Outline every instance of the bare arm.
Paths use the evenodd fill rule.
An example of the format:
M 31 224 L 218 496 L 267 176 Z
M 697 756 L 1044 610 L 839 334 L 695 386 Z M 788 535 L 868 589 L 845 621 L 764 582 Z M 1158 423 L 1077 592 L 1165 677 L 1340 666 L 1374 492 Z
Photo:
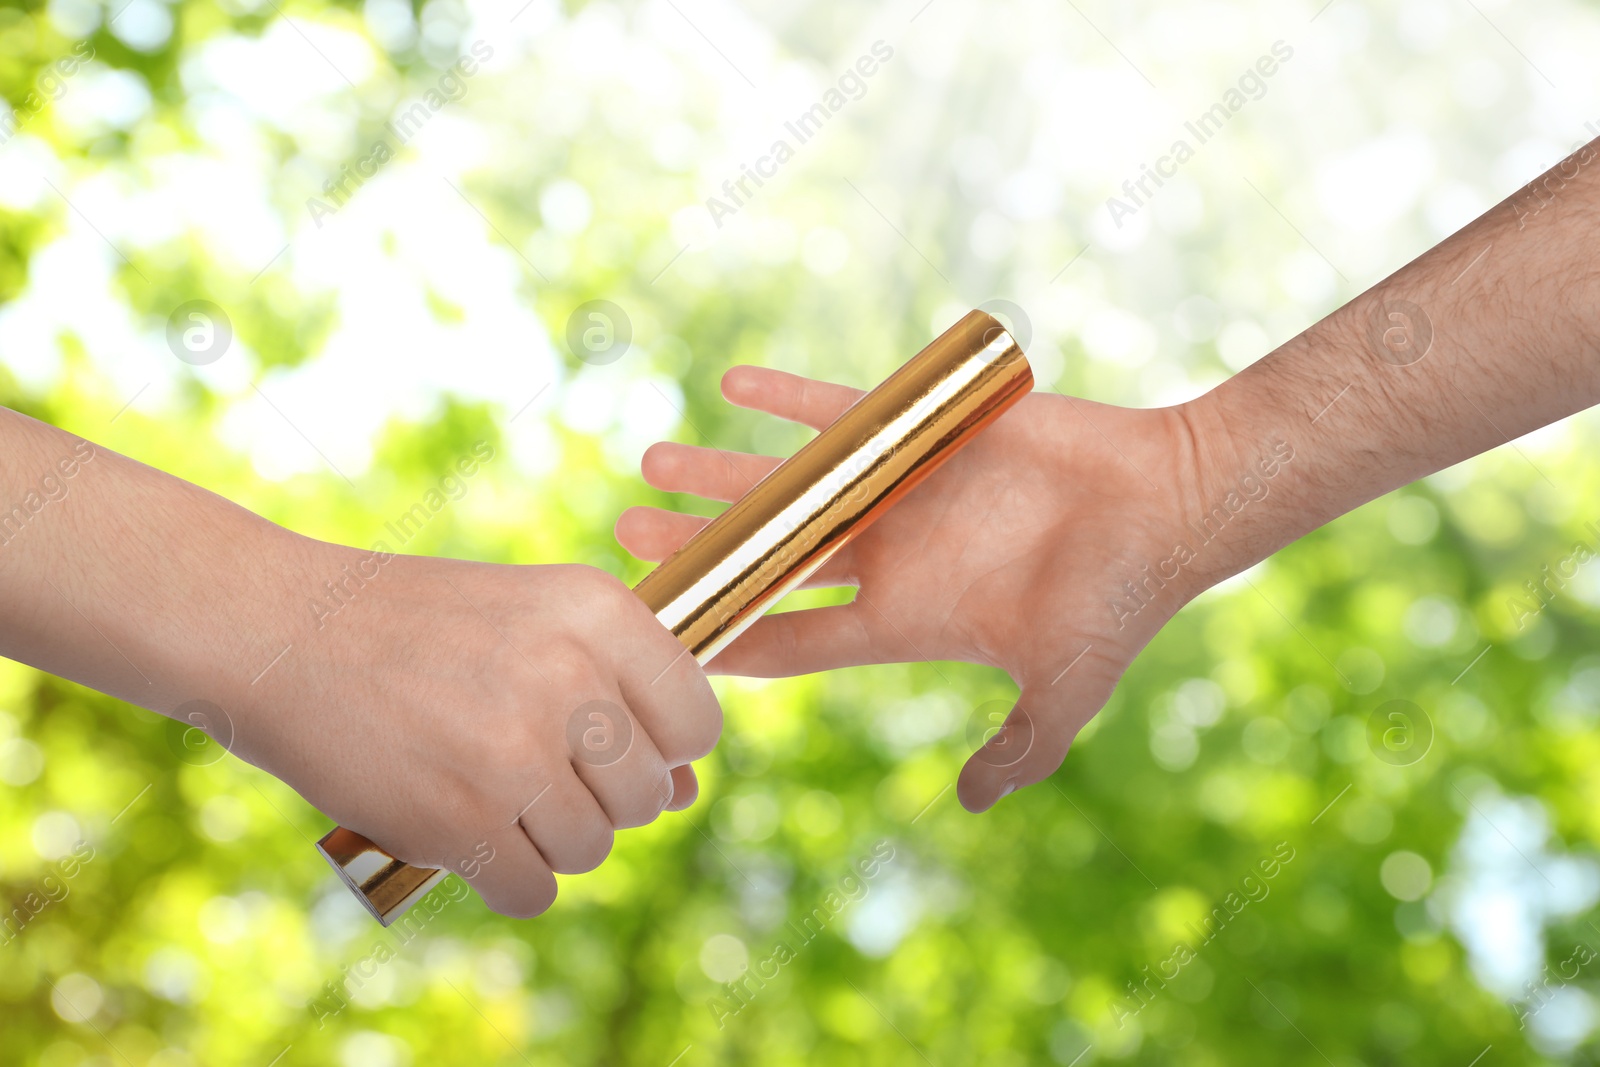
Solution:
M 1190 406 L 1202 447 L 1216 451 L 1201 462 L 1221 469 L 1240 466 L 1256 443 L 1274 434 L 1291 436 L 1297 454 L 1275 481 L 1269 505 L 1242 513 L 1233 537 L 1232 569 L 1243 569 L 1286 543 L 1378 496 L 1600 402 L 1600 140 L 1587 145 L 1455 235 Z
M 1055 395 L 1032 395 L 818 574 L 812 584 L 859 586 L 856 602 L 764 618 L 714 662 L 719 672 L 783 675 L 868 663 L 949 658 L 1002 667 L 1021 689 L 1006 727 L 969 759 L 958 780 L 961 802 L 974 811 L 1055 771 L 1080 727 L 1102 706 L 1128 664 L 1174 613 L 1203 590 L 1367 500 L 1600 401 L 1600 267 L 1600 143 L 1596 141 L 1474 223 L 1215 390 L 1179 407 L 1136 411 Z M 820 428 L 859 395 L 856 390 L 757 368 L 734 368 L 723 381 L 724 394 L 735 403 Z M 764 457 L 736 457 L 737 477 L 723 452 L 663 443 L 645 455 L 644 477 L 659 488 L 730 500 L 777 461 Z M 617 536 L 643 559 L 663 559 L 705 520 L 641 507 L 623 515 Z
M 304 601 L 313 545 L 211 493 L 8 409 L 0 409 L 0 586 L 0 653 L 139 705 L 167 714 L 184 701 L 201 697 L 236 705 L 254 677 L 289 640 L 283 608 Z M 266 566 L 269 560 L 294 560 L 293 569 Z
M 197 700 L 216 710 L 194 721 L 243 758 L 284 779 L 324 812 L 410 863 L 454 868 L 505 914 L 536 915 L 555 899 L 555 874 L 588 871 L 606 857 L 614 829 L 650 822 L 666 805 L 686 806 L 697 790 L 688 762 L 708 752 L 720 729 L 720 710 L 699 667 L 626 587 L 601 571 L 571 566 L 512 567 L 359 550 L 300 537 L 193 485 L 8 410 L 0 409 L 0 603 L 0 653 L 166 715 L 180 716 Z M 580 737 L 601 736 L 605 751 L 573 749 L 574 722 Z M 607 720 L 597 736 L 592 715 Z

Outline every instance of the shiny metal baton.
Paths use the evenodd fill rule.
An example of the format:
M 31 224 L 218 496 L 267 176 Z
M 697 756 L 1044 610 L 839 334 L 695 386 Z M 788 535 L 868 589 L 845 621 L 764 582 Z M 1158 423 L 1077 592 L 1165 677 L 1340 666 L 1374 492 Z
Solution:
M 789 591 L 795 589 L 882 514 L 1033 388 L 1033 374 L 1020 347 L 1001 324 L 983 311 L 972 311 L 858 402 L 701 530 L 636 586 L 634 591 L 701 664 L 707 662 Z M 319 850 L 373 915 L 386 927 L 444 879 L 449 870 L 409 866 L 351 829 L 336 828 L 318 842 Z

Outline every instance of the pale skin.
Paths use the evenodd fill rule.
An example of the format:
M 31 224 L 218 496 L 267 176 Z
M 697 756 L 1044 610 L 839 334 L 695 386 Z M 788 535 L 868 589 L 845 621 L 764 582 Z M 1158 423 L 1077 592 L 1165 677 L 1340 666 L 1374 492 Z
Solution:
M 547 910 L 557 895 L 555 875 L 591 871 L 611 850 L 614 830 L 649 823 L 664 809 L 687 807 L 698 791 L 690 763 L 708 752 L 720 734 L 721 710 L 701 669 L 626 586 L 601 571 L 581 566 L 507 566 L 396 554 L 379 568 L 368 551 L 320 542 L 289 531 L 198 487 L 5 408 L 0 408 L 0 510 L 20 503 L 24 511 L 0 514 L 0 654 L 170 717 L 199 699 L 223 709 L 223 721 L 194 720 L 240 757 L 279 777 L 332 819 L 369 837 L 403 861 L 459 872 L 496 912 L 525 918 Z M 572 714 L 595 700 L 633 723 L 631 743 L 596 760 L 575 752 L 568 742 Z M 338 581 L 352 596 L 336 615 L 311 610 Z M 358 587 L 351 571 L 378 575 Z
M 1174 614 L 1201 592 L 1362 503 L 1600 402 L 1600 146 L 1596 140 L 1450 238 L 1209 393 L 1172 408 L 1134 410 L 1046 393 L 1032 394 L 826 566 L 809 584 L 858 587 L 851 604 L 769 615 L 712 661 L 717 673 L 775 677 L 888 661 L 957 660 L 1001 668 L 1021 690 L 1006 727 L 968 760 L 956 782 L 962 805 L 975 812 L 1057 770 L 1077 732 L 1099 711 L 1136 655 Z M 723 395 L 733 404 L 821 429 L 861 395 L 859 390 L 768 369 L 738 366 L 723 377 Z M 645 453 L 642 475 L 656 488 L 723 501 L 736 499 L 777 460 L 663 442 Z M 641 559 L 662 560 L 707 520 L 660 509 L 633 508 L 616 525 L 619 541 Z M 1193 526 L 1222 507 L 1203 540 Z

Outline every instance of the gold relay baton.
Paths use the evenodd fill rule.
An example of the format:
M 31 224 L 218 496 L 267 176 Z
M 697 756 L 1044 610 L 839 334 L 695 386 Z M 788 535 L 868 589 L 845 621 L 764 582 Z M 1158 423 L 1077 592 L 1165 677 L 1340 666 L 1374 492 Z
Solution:
M 976 309 L 965 316 L 698 532 L 635 587 L 634 591 L 702 665 L 977 435 L 1033 388 L 1033 374 L 1020 346 L 996 319 Z M 377 920 L 386 927 L 443 880 L 449 870 L 407 865 L 358 833 L 339 826 L 318 841 L 318 849 Z

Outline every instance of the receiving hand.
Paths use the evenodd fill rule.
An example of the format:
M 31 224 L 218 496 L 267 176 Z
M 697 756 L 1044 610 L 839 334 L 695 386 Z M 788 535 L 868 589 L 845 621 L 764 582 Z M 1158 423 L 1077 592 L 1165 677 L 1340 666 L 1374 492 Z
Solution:
M 958 660 L 1003 668 L 1022 690 L 1006 726 L 968 761 L 958 780 L 958 795 L 968 810 L 982 811 L 1015 788 L 1042 780 L 1059 766 L 1075 734 L 1101 708 L 1132 658 L 1175 612 L 1227 565 L 1220 559 L 1192 561 L 1164 581 L 1147 576 L 1172 556 L 1177 533 L 1205 496 L 1199 475 L 1201 448 L 1183 409 L 1131 410 L 1039 393 L 1024 400 L 831 560 L 807 585 L 858 587 L 850 604 L 776 614 L 760 620 L 712 662 L 715 673 L 785 677 L 853 665 L 928 660 Z M 776 459 L 662 442 L 649 449 L 641 463 L 645 480 L 659 489 L 732 502 L 779 463 Z M 761 368 L 738 367 L 724 376 L 723 394 L 732 403 L 821 429 L 862 395 L 858 390 Z M 708 520 L 641 506 L 625 512 L 616 527 L 622 545 L 644 560 L 663 560 Z M 1144 603 L 1123 586 L 1129 581 L 1145 583 Z

